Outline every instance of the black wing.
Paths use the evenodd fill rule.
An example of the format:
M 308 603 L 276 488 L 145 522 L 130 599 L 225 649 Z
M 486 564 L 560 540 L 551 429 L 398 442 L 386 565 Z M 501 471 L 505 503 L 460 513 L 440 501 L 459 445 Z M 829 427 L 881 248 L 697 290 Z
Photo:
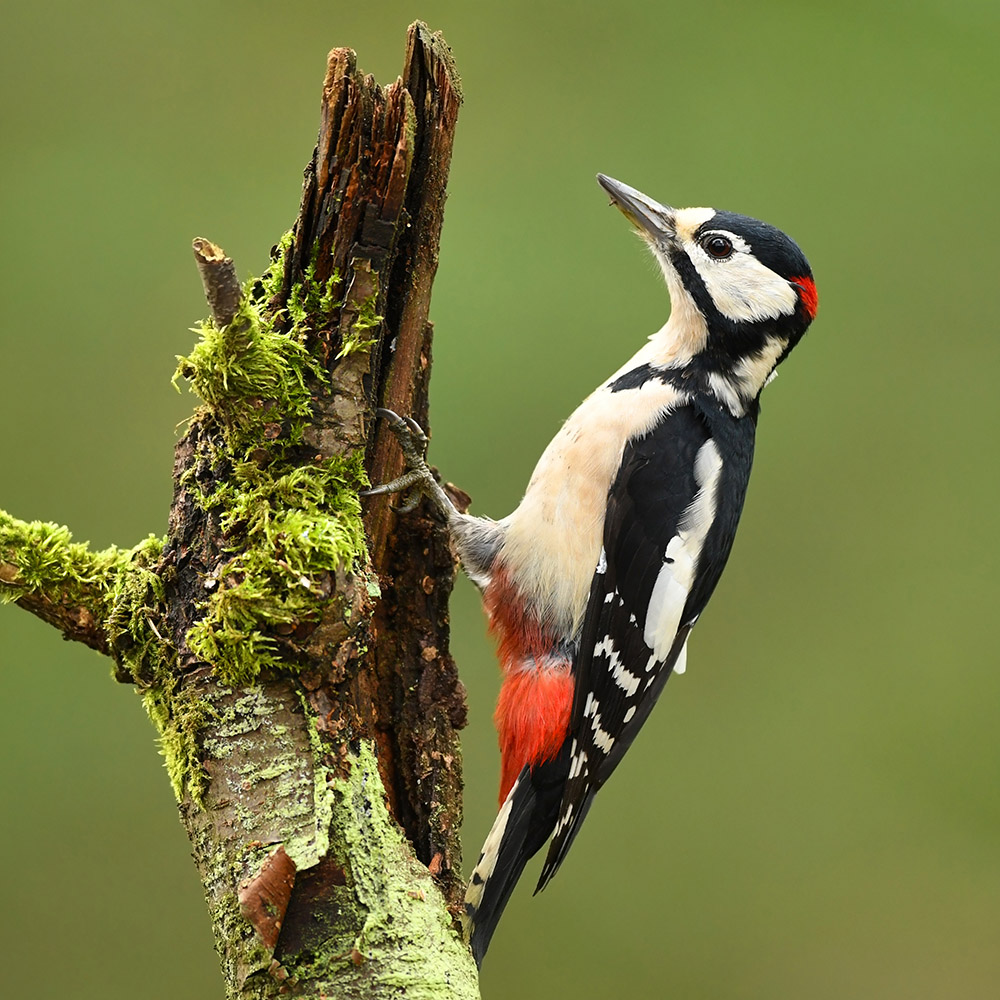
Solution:
M 570 769 L 549 850 L 536 891 L 542 889 L 561 864 L 597 791 L 615 769 L 651 710 L 684 648 L 687 637 L 718 581 L 732 545 L 751 467 L 756 414 L 736 420 L 716 407 L 695 402 L 672 411 L 645 436 L 627 443 L 620 468 L 609 492 L 601 562 L 594 576 L 574 670 L 576 681 L 570 728 Z M 666 614 L 665 621 L 677 621 L 651 645 L 646 623 L 659 579 L 657 608 L 664 607 L 663 582 L 674 588 L 675 615 Z M 677 569 L 678 582 L 668 575 L 674 561 L 693 556 L 690 574 Z M 660 574 L 671 563 L 667 577 Z

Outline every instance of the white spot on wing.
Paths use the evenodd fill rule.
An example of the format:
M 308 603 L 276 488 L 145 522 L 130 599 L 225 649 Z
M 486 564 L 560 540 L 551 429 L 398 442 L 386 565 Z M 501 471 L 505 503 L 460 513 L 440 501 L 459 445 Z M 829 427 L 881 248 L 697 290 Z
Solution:
M 678 533 L 668 544 L 665 560 L 656 578 L 648 606 L 643 637 L 646 644 L 651 649 L 656 660 L 662 660 L 667 654 L 680 623 L 680 619 L 693 581 L 696 554 L 687 547 L 683 535 Z
M 684 513 L 679 523 L 679 537 L 687 536 L 685 548 L 690 548 L 692 542 L 697 541 L 698 552 L 715 517 L 717 497 L 717 488 L 722 468 L 722 458 L 715 441 L 709 438 L 699 450 L 695 460 L 694 477 L 699 489 L 692 502 Z
M 687 662 L 687 642 L 686 640 L 681 649 L 673 668 L 673 673 L 678 674 L 683 674 L 686 672 Z
M 634 675 L 626 669 L 619 661 L 615 666 L 613 674 L 613 678 L 618 686 L 630 697 L 633 697 L 639 686 L 640 678 Z
M 584 769 L 584 764 L 587 758 L 586 751 L 578 747 L 577 740 L 574 738 L 572 742 L 571 753 L 571 765 L 568 778 L 572 779 L 580 775 Z
M 614 737 L 608 732 L 602 728 L 600 724 L 601 720 L 600 714 L 597 712 L 592 720 L 593 740 L 595 745 L 606 754 L 612 749 L 614 742 Z
M 606 636 L 603 640 L 594 647 L 594 657 L 606 656 L 608 660 L 608 667 L 616 684 L 630 697 L 634 695 L 640 683 L 640 678 L 632 674 L 626 667 L 618 651 L 614 646 L 614 639 L 610 636 Z
M 573 803 L 569 803 L 564 814 L 560 818 L 553 831 L 553 837 L 558 836 L 571 820 L 574 809 Z
M 587 699 L 584 710 L 584 718 L 591 716 L 591 726 L 594 745 L 606 754 L 610 751 L 614 743 L 614 736 L 601 727 L 601 719 L 598 700 L 593 697 L 593 692 L 588 692 Z

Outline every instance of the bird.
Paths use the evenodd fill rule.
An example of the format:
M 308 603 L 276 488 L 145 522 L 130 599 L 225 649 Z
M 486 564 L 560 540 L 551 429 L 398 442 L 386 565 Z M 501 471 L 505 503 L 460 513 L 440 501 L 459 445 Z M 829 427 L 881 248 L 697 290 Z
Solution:
M 481 595 L 503 675 L 495 716 L 501 753 L 500 808 L 468 884 L 463 919 L 470 948 L 480 966 L 499 920 L 529 858 L 549 844 L 535 892 L 545 888 L 564 860 L 598 792 L 620 763 L 671 675 L 685 672 L 689 637 L 719 580 L 734 541 L 751 471 L 761 391 L 809 327 L 817 312 L 818 296 L 811 268 L 797 244 L 777 228 L 750 217 L 711 208 L 673 209 L 614 179 L 598 173 L 598 182 L 646 243 L 664 277 L 672 306 L 667 320 L 634 355 L 581 403 L 543 451 L 517 509 L 500 520 L 459 512 L 426 463 L 427 436 L 413 419 L 378 410 L 399 441 L 408 469 L 401 477 L 366 492 L 427 495 L 445 519 L 454 551 Z

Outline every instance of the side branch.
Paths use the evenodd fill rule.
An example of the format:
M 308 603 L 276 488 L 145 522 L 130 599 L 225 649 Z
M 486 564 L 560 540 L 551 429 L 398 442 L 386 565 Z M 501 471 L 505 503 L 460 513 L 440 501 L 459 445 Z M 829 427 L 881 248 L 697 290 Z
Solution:
M 21 521 L 0 510 L 0 603 L 15 603 L 59 629 L 67 639 L 78 641 L 104 654 L 109 654 L 109 643 L 105 625 L 107 610 L 122 564 L 123 552 L 115 548 L 95 553 L 86 544 L 72 542 L 72 535 L 66 527 L 51 523 Z

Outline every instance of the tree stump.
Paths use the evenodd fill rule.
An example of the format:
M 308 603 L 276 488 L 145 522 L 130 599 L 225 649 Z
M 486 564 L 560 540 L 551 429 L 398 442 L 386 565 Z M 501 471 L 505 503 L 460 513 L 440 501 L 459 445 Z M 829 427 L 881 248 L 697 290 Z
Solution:
M 462 92 L 444 39 L 417 22 L 409 30 L 402 78 L 384 89 L 358 71 L 353 51 L 335 48 L 328 60 L 318 141 L 305 175 L 298 219 L 273 249 L 270 270 L 241 287 L 233 263 L 217 245 L 199 237 L 193 247 L 213 317 L 202 325 L 202 338 L 177 370 L 204 400 L 177 446 L 168 534 L 126 550 L 88 551 L 59 526 L 27 523 L 0 513 L 0 599 L 15 602 L 115 660 L 118 680 L 136 684 L 161 736 L 167 767 L 206 893 L 229 997 L 364 996 L 476 997 L 476 968 L 451 919 L 461 897 L 461 758 L 457 732 L 466 722 L 465 696 L 448 649 L 448 601 L 456 568 L 443 526 L 429 508 L 398 519 L 385 497 L 359 502 L 358 489 L 401 472 L 401 458 L 390 435 L 372 422 L 375 406 L 387 406 L 427 424 L 432 329 L 428 318 L 453 137 Z

